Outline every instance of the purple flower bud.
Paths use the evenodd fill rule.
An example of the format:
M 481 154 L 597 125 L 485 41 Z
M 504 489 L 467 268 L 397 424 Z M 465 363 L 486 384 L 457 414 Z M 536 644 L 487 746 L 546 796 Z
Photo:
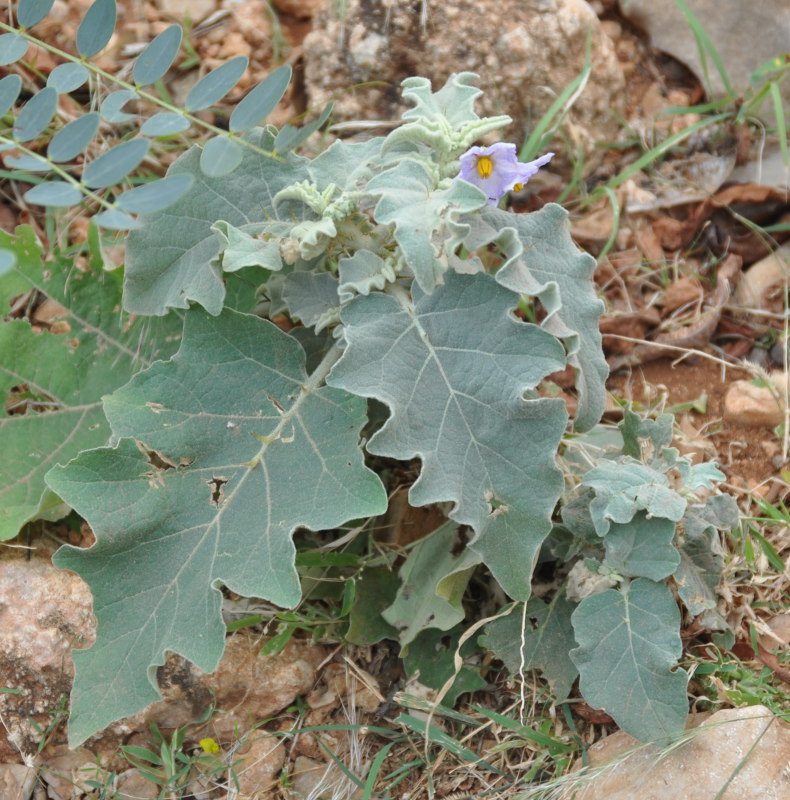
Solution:
M 519 191 L 535 173 L 552 159 L 554 153 L 548 153 L 531 162 L 523 163 L 517 160 L 516 148 L 514 144 L 501 142 L 487 147 L 474 146 L 460 157 L 460 173 L 458 177 L 476 186 L 486 193 L 488 204 L 495 206 L 506 193 L 512 190 Z

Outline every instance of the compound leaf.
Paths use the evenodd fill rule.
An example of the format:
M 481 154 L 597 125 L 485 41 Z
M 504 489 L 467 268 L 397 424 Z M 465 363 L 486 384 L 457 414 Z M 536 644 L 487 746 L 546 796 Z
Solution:
M 76 41 L 77 50 L 83 58 L 90 58 L 102 50 L 108 43 L 114 31 L 117 15 L 117 9 L 115 0 L 95 0 L 85 14 L 77 30 Z
M 248 62 L 247 56 L 238 56 L 231 59 L 206 75 L 192 88 L 187 97 L 185 104 L 185 109 L 190 112 L 198 111 L 209 107 L 226 95 L 236 84 L 246 70 Z
M 222 309 L 225 291 L 220 270 L 215 260 L 223 245 L 211 228 L 219 219 L 238 229 L 259 228 L 264 220 L 287 220 L 289 225 L 306 213 L 303 205 L 285 202 L 274 208 L 273 197 L 283 188 L 306 178 L 303 159 L 292 156 L 278 162 L 247 150 L 238 171 L 245 176 L 241 181 L 236 174 L 215 178 L 205 176 L 199 166 L 200 150 L 193 148 L 177 160 L 168 171 L 168 175 L 191 175 L 195 179 L 192 188 L 169 208 L 152 218 L 144 218 L 142 227 L 128 236 L 124 304 L 129 312 L 147 315 L 164 315 L 169 308 L 186 308 L 192 299 L 215 315 Z M 250 143 L 264 149 L 271 149 L 272 135 L 261 129 L 257 129 L 244 136 Z
M 283 97 L 291 78 L 292 70 L 289 65 L 284 65 L 275 70 L 245 96 L 234 109 L 229 120 L 229 130 L 236 132 L 247 130 L 262 123 L 274 109 Z
M 82 201 L 82 195 L 78 188 L 66 181 L 51 180 L 37 185 L 25 193 L 24 198 L 29 203 L 46 206 L 57 207 L 76 205 Z
M 142 134 L 148 136 L 167 136 L 176 134 L 185 131 L 190 127 L 190 123 L 188 119 L 179 113 L 166 111 L 157 113 L 145 121 L 141 129 Z
M 100 122 L 100 115 L 94 111 L 70 121 L 66 126 L 56 133 L 48 145 L 47 155 L 49 159 L 55 162 L 65 162 L 74 158 L 84 150 L 98 130 Z
M 133 80 L 140 86 L 150 85 L 162 78 L 169 69 L 178 54 L 182 38 L 182 28 L 177 24 L 173 24 L 157 35 L 138 56 L 133 66 Z
M 567 227 L 568 214 L 560 205 L 548 204 L 538 211 L 530 214 L 514 214 L 488 207 L 469 221 L 473 231 L 465 241 L 466 248 L 474 251 L 495 241 L 502 249 L 507 259 L 495 276 L 498 282 L 515 292 L 538 297 L 547 311 L 547 316 L 542 325 L 547 331 L 565 340 L 571 365 L 576 369 L 579 394 L 579 406 L 574 424 L 578 431 L 588 430 L 599 421 L 604 407 L 605 389 L 604 382 L 608 374 L 608 366 L 604 358 L 598 324 L 604 305 L 597 296 L 591 278 L 596 259 L 578 249 L 571 239 Z
M 539 547 L 551 528 L 550 516 L 563 486 L 554 455 L 567 420 L 563 402 L 530 393 L 545 375 L 563 367 L 565 354 L 559 342 L 539 327 L 518 321 L 511 313 L 518 298 L 484 273 L 470 276 L 447 272 L 445 284 L 427 296 L 414 284 L 412 301 L 378 293 L 355 298 L 341 312 L 347 349 L 327 381 L 364 397 L 373 397 L 389 406 L 392 415 L 367 445 L 371 453 L 406 460 L 420 457 L 423 471 L 408 495 L 413 506 L 449 501 L 455 505 L 449 517 L 474 529 L 476 536 L 470 544 L 510 595 L 523 600 L 529 596 L 531 570 Z
M 101 408 L 101 397 L 127 381 L 139 369 L 148 365 L 156 357 L 169 355 L 175 347 L 166 337 L 177 338 L 180 322 L 140 320 L 132 321 L 118 311 L 121 295 L 121 275 L 100 269 L 83 272 L 74 270 L 70 259 L 60 258 L 45 265 L 39 243 L 30 227 L 19 227 L 16 237 L 0 232 L 0 246 L 15 255 L 17 262 L 0 277 L 0 320 L 7 311 L 10 297 L 34 289 L 62 307 L 59 324 L 65 335 L 34 331 L 24 319 L 0 324 L 0 451 L 5 455 L 0 464 L 0 540 L 14 537 L 25 522 L 36 517 L 46 492 L 44 476 L 53 464 L 66 462 L 82 450 L 104 444 L 110 432 Z M 5 408 L 12 404 L 26 406 L 25 413 L 6 414 Z
M 479 645 L 491 651 L 503 662 L 513 676 L 525 670 L 540 668 L 559 702 L 567 699 L 578 673 L 569 656 L 569 652 L 575 645 L 571 617 L 575 605 L 566 599 L 563 594 L 559 594 L 548 604 L 540 598 L 530 598 L 524 611 L 523 605 L 519 605 L 506 616 L 486 625 L 485 635 L 479 638 Z
M 204 144 L 200 159 L 200 168 L 207 177 L 222 177 L 234 171 L 242 161 L 244 151 L 239 144 L 229 139 L 224 135 L 217 135 L 209 140 Z
M 90 74 L 87 68 L 81 64 L 69 62 L 56 66 L 49 75 L 47 79 L 47 85 L 54 87 L 60 94 L 71 92 L 83 85 L 88 81 Z
M 15 74 L 11 74 L 0 79 L 0 115 L 4 116 L 8 112 L 15 102 L 20 92 L 22 84 L 21 76 Z
M 136 114 L 123 111 L 123 107 L 129 102 L 139 98 L 136 92 L 126 89 L 120 89 L 108 95 L 101 104 L 100 109 L 101 117 L 107 121 L 113 123 L 122 123 L 135 119 Z
M 41 21 L 49 12 L 54 4 L 54 0 L 19 0 L 17 8 L 17 19 L 20 26 L 24 28 L 29 28 Z
M 25 105 L 20 112 L 14 124 L 13 131 L 14 138 L 20 142 L 26 142 L 36 138 L 49 124 L 57 108 L 58 96 L 58 91 L 49 85 L 34 95 Z
M 16 62 L 24 56 L 30 44 L 28 40 L 16 33 L 5 33 L 0 36 L 0 66 L 5 66 Z
M 144 138 L 137 138 L 122 143 L 110 149 L 86 165 L 83 172 L 83 183 L 90 188 L 105 188 L 113 185 L 124 179 L 128 175 L 140 164 L 145 157 L 151 142 Z
M 686 694 L 687 674 L 681 669 L 671 669 L 682 653 L 679 610 L 668 586 L 640 578 L 618 590 L 611 589 L 586 597 L 572 614 L 572 623 L 579 646 L 569 653 L 580 674 L 580 688 L 587 702 L 611 715 L 623 730 L 643 742 L 670 739 L 683 731 L 688 711 Z
M 76 672 L 69 735 L 73 747 L 117 718 L 136 712 L 159 697 L 153 674 L 170 650 L 179 653 L 207 672 L 215 669 L 224 646 L 220 583 L 239 594 L 264 598 L 283 606 L 294 606 L 301 596 L 291 535 L 297 527 L 334 528 L 350 519 L 383 513 L 387 496 L 377 476 L 366 468 L 357 442 L 365 419 L 365 401 L 340 390 L 320 386 L 322 372 L 307 376 L 302 346 L 271 323 L 254 316 L 227 310 L 216 318 L 197 307 L 187 312 L 181 348 L 169 362 L 157 362 L 104 401 L 117 446 L 90 450 L 48 475 L 49 486 L 88 520 L 98 540 L 90 550 L 64 546 L 55 557 L 56 565 L 78 572 L 90 585 L 99 627 L 95 646 L 74 654 Z

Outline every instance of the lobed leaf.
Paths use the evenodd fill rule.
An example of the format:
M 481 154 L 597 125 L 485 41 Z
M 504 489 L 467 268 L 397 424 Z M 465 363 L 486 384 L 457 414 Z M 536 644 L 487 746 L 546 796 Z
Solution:
M 143 138 L 135 138 L 115 146 L 87 164 L 84 169 L 82 179 L 84 184 L 91 188 L 106 188 L 119 182 L 129 175 L 144 160 L 150 145 L 150 140 Z
M 18 227 L 16 237 L 0 232 L 0 252 L 12 253 L 16 262 L 0 276 L 0 320 L 5 315 L 11 297 L 33 289 L 62 307 L 60 318 L 69 333 L 57 336 L 47 331 L 36 333 L 24 319 L 0 324 L 0 450 L 5 456 L 0 462 L 0 539 L 13 538 L 24 523 L 36 517 L 47 493 L 43 475 L 54 465 L 70 460 L 82 450 L 105 444 L 110 431 L 101 408 L 101 397 L 126 382 L 136 370 L 149 364 L 156 357 L 168 356 L 175 347 L 168 337 L 177 338 L 180 322 L 177 327 L 170 321 L 131 320 L 118 312 L 121 296 L 121 276 L 99 268 L 83 272 L 74 270 L 70 259 L 60 257 L 45 265 L 41 248 L 31 228 Z M 7 414 L 6 407 L 22 397 L 10 389 L 25 384 L 33 398 L 46 403 L 39 411 L 30 405 L 25 413 Z
M 140 54 L 135 61 L 133 68 L 133 79 L 137 85 L 142 86 L 154 84 L 164 76 L 172 65 L 180 49 L 183 34 L 180 25 L 173 24 L 157 35 Z
M 588 430 L 598 422 L 603 412 L 608 366 L 604 358 L 598 322 L 604 306 L 596 294 L 592 276 L 596 259 L 578 249 L 570 237 L 567 224 L 568 214 L 560 205 L 548 204 L 537 212 L 526 214 L 514 214 L 489 207 L 470 220 L 471 232 L 463 244 L 472 252 L 496 242 L 503 251 L 507 259 L 496 275 L 497 282 L 515 292 L 538 297 L 548 314 L 542 325 L 546 330 L 565 341 L 570 364 L 576 369 L 579 403 L 574 426 L 579 431 Z
M 20 112 L 14 124 L 13 131 L 14 138 L 21 143 L 35 139 L 49 124 L 57 109 L 58 93 L 54 88 L 49 86 L 42 89 L 27 102 Z
M 55 557 L 56 565 L 80 573 L 91 587 L 98 624 L 97 642 L 91 649 L 74 653 L 76 671 L 69 736 L 72 747 L 119 717 L 135 712 L 160 697 L 152 675 L 169 651 L 179 652 L 207 672 L 215 668 L 224 646 L 220 583 L 242 595 L 265 598 L 283 606 L 294 606 L 301 596 L 291 536 L 296 527 L 333 528 L 351 519 L 383 513 L 387 496 L 377 476 L 366 468 L 357 442 L 365 419 L 365 402 L 342 391 L 320 386 L 322 371 L 307 376 L 302 346 L 271 323 L 254 316 L 227 311 L 213 318 L 200 308 L 187 312 L 181 349 L 170 361 L 156 363 L 104 401 L 117 446 L 90 450 L 47 476 L 50 486 L 90 522 L 98 541 L 90 550 L 64 546 Z
M 666 584 L 640 578 L 616 590 L 611 589 L 589 596 L 582 601 L 572 615 L 572 623 L 579 646 L 569 653 L 580 674 L 580 688 L 587 702 L 611 715 L 624 731 L 643 742 L 664 741 L 675 737 L 683 731 L 688 711 L 686 694 L 687 674 L 681 669 L 671 670 L 682 653 L 679 609 Z
M 290 65 L 283 65 L 275 70 L 263 81 L 250 91 L 235 107 L 229 119 L 229 130 L 236 132 L 244 131 L 262 123 L 275 108 L 282 98 L 290 82 L 292 71 Z
M 623 524 L 615 523 L 611 524 L 604 543 L 606 552 L 605 564 L 624 576 L 648 578 L 655 581 L 659 581 L 672 575 L 680 564 L 680 554 L 673 543 L 675 535 L 675 522 L 661 517 L 651 517 L 639 510 L 629 522 Z
M 302 207 L 291 203 L 283 203 L 274 208 L 273 197 L 283 188 L 306 178 L 305 160 L 292 156 L 279 163 L 246 150 L 239 170 L 246 177 L 241 181 L 234 175 L 212 178 L 204 175 L 199 167 L 200 150 L 193 148 L 177 160 L 168 171 L 168 175 L 190 175 L 195 179 L 192 188 L 178 201 L 156 217 L 143 220 L 143 228 L 131 233 L 127 240 L 125 306 L 130 312 L 149 315 L 164 315 L 169 308 L 186 308 L 190 300 L 200 303 L 212 314 L 218 314 L 222 308 L 225 289 L 219 269 L 214 262 L 222 246 L 212 227 L 218 219 L 241 230 L 247 227 L 259 230 L 262 220 L 288 220 L 306 213 Z M 246 135 L 251 144 L 270 150 L 273 136 L 261 128 Z
M 98 130 L 100 122 L 99 114 L 95 112 L 90 112 L 69 122 L 66 126 L 56 133 L 48 145 L 47 156 L 50 160 L 57 163 L 69 161 L 81 153 L 88 145 Z
M 453 183 L 446 189 L 436 189 L 434 176 L 429 175 L 422 165 L 406 158 L 396 166 L 374 177 L 366 186 L 369 192 L 379 197 L 374 214 L 377 222 L 395 225 L 395 237 L 406 261 L 421 289 L 430 293 L 440 284 L 449 265 L 449 256 L 469 233 L 469 226 L 460 222 L 461 215 L 479 209 L 486 201 L 484 193 L 470 184 L 462 181 Z
M 17 20 L 20 26 L 24 28 L 29 28 L 41 21 L 49 12 L 54 4 L 54 0 L 19 0 L 17 7 Z
M 248 58 L 244 56 L 238 56 L 231 59 L 206 75 L 190 90 L 185 102 L 185 109 L 190 112 L 195 112 L 210 107 L 220 100 L 233 88 L 244 73 L 248 64 Z
M 89 58 L 100 52 L 109 43 L 115 28 L 117 13 L 116 0 L 95 0 L 85 14 L 78 28 L 76 36 L 76 44 L 79 54 L 84 58 Z
M 341 312 L 347 348 L 327 382 L 364 397 L 372 397 L 388 405 L 392 415 L 368 443 L 370 453 L 405 460 L 420 458 L 423 470 L 408 494 L 414 506 L 452 501 L 451 519 L 474 528 L 476 535 L 470 545 L 512 597 L 529 597 L 531 571 L 540 545 L 551 529 L 550 517 L 562 489 L 562 478 L 553 460 L 568 417 L 562 402 L 529 394 L 545 375 L 562 368 L 565 353 L 557 340 L 539 327 L 518 321 L 511 313 L 518 298 L 485 274 L 464 275 L 448 271 L 445 284 L 429 295 L 413 285 L 411 301 L 377 293 L 355 298 Z

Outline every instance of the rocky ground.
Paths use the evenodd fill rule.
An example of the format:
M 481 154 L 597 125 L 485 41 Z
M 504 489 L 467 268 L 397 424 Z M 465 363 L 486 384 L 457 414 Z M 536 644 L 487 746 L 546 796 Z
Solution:
M 626 399 L 645 409 L 665 408 L 677 414 L 680 448 L 719 462 L 744 514 L 760 517 L 761 503 L 782 504 L 790 488 L 787 331 L 788 179 L 777 142 L 757 121 L 735 124 L 735 113 L 750 98 L 750 74 L 790 42 L 790 12 L 784 0 L 769 0 L 745 13 L 740 1 L 689 0 L 728 69 L 729 89 L 709 62 L 704 68 L 695 38 L 674 3 L 561 0 L 416 0 L 273 0 L 122 0 L 116 37 L 98 63 L 110 73 L 124 73 L 130 56 L 171 22 L 187 20 L 191 46 L 207 69 L 241 53 L 250 57 L 251 69 L 228 100 L 232 103 L 280 62 L 294 65 L 295 84 L 271 120 L 277 125 L 336 100 L 332 135 L 363 137 L 390 127 L 402 112 L 394 86 L 409 74 L 427 75 L 438 85 L 452 72 L 469 69 L 480 74 L 487 112 L 513 116 L 509 137 L 519 143 L 589 60 L 593 67 L 550 142 L 559 155 L 512 204 L 525 212 L 558 200 L 571 212 L 573 237 L 599 260 L 596 280 L 608 307 L 601 326 L 611 367 L 609 421 L 616 421 Z M 5 548 L 0 559 L 0 685 L 11 689 L 0 694 L 0 799 L 82 798 L 376 797 L 363 783 L 383 746 L 395 744 L 381 765 L 384 775 L 423 756 L 423 738 L 394 721 L 406 706 L 402 671 L 393 644 L 346 648 L 325 634 L 312 643 L 301 633 L 276 655 L 257 656 L 270 631 L 258 625 L 232 634 L 220 670 L 209 676 L 174 657 L 158 675 L 166 699 L 135 718 L 124 719 L 74 753 L 65 746 L 66 699 L 73 671 L 70 649 L 88 646 L 93 636 L 90 594 L 76 575 L 55 570 L 48 559 L 62 538 L 89 546 L 92 533 L 36 523 Z M 579 703 L 568 714 L 539 700 L 538 682 L 523 690 L 483 663 L 488 687 L 458 706 L 474 724 L 444 727 L 481 754 L 492 771 L 442 752 L 430 771 L 406 768 L 392 798 L 516 796 L 501 774 L 519 775 L 523 797 L 533 779 L 552 777 L 539 742 L 496 725 L 470 702 L 504 714 L 529 696 L 553 740 L 587 746 L 593 768 L 616 760 L 577 795 L 585 800 L 639 798 L 790 798 L 790 728 L 753 697 L 739 704 L 720 679 L 723 710 L 689 720 L 709 726 L 660 760 L 650 747 L 622 756 L 636 745 L 601 715 Z M 763 557 L 751 572 L 731 570 L 722 589 L 729 624 L 744 633 L 739 654 L 753 674 L 774 682 L 780 703 L 790 675 L 775 647 L 790 642 L 786 615 L 788 575 Z M 51 43 L 69 50 L 88 0 L 57 0 L 39 35 Z M 186 729 L 177 778 L 163 766 L 142 767 L 137 746 L 164 752 L 151 724 L 171 742 L 173 729 Z M 7 231 L 28 222 L 46 239 L 44 220 L 17 200 L 20 193 L 6 176 L 0 223 Z M 686 138 L 680 134 L 703 118 L 698 105 L 729 92 L 731 116 Z M 790 555 L 790 530 L 784 522 L 762 531 L 780 562 Z M 195 68 L 170 74 L 166 86 L 178 103 L 201 74 Z M 639 155 L 678 136 L 667 158 L 639 169 Z M 555 375 L 553 389 L 575 403 L 568 375 Z M 46 75 L 58 61 L 42 50 L 36 68 Z M 409 517 L 411 537 L 430 524 L 420 514 Z M 75 219 L 71 239 L 85 236 L 85 220 Z M 609 182 L 611 193 L 594 200 L 595 188 Z M 571 795 L 571 783 L 559 782 L 556 797 Z M 693 626 L 683 633 L 689 646 L 695 643 Z M 784 102 L 790 102 L 790 81 L 784 81 Z M 213 704 L 214 714 L 195 722 Z

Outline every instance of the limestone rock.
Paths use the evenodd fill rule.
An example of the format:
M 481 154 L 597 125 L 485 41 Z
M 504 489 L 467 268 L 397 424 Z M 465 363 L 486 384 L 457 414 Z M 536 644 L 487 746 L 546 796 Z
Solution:
M 75 574 L 57 569 L 47 560 L 34 557 L 30 562 L 20 558 L 0 559 L 0 685 L 22 692 L 18 694 L 0 693 L 0 710 L 4 723 L 0 736 L 0 762 L 19 761 L 21 754 L 32 755 L 36 753 L 42 730 L 46 729 L 64 694 L 70 691 L 73 674 L 71 649 L 88 647 L 93 642 L 95 627 L 92 612 L 92 597 L 86 584 Z
M 751 308 L 766 308 L 768 299 L 771 292 L 784 284 L 790 274 L 790 246 L 784 245 L 774 252 L 751 265 L 742 275 L 734 294 L 735 301 L 747 311 Z
M 782 371 L 778 371 L 771 376 L 774 387 L 756 385 L 748 380 L 739 380 L 732 383 L 728 389 L 724 399 L 723 416 L 725 420 L 743 425 L 755 427 L 774 427 L 784 422 L 784 410 L 781 402 L 787 377 Z
M 241 748 L 233 758 L 242 760 L 234 768 L 238 777 L 240 800 L 267 797 L 276 783 L 285 761 L 285 747 L 282 738 L 258 736 L 252 742 L 248 749 Z
M 129 769 L 118 776 L 116 791 L 118 800 L 155 800 L 159 794 L 159 787 L 153 782 L 144 777 L 137 769 Z
M 722 710 L 710 715 L 689 740 L 664 754 L 655 745 L 643 746 L 623 732 L 618 732 L 593 745 L 587 752 L 591 769 L 611 765 L 596 775 L 582 779 L 577 787 L 569 787 L 562 800 L 629 800 L 738 800 L 786 800 L 790 795 L 790 781 L 783 772 L 790 759 L 790 728 L 764 706 Z
M 96 765 L 95 757 L 86 748 L 80 748 L 75 751 L 64 751 L 47 759 L 42 766 L 38 777 L 49 787 L 50 793 L 66 798 L 71 796 L 75 784 L 88 778 L 95 778 L 94 769 Z M 90 767 L 90 771 L 86 773 L 81 771 L 87 763 Z
M 199 22 L 215 10 L 216 5 L 215 0 L 155 0 L 157 7 L 161 13 L 175 20 L 181 21 L 187 19 L 194 23 Z
M 601 28 L 594 11 L 585 0 L 421 0 L 350 0 L 342 5 L 325 0 L 304 43 L 306 88 L 310 105 L 318 109 L 334 98 L 336 120 L 397 120 L 409 106 L 400 103 L 399 81 L 409 76 L 427 76 L 438 90 L 452 73 L 471 71 L 480 74 L 478 85 L 484 92 L 477 109 L 481 115 L 509 114 L 514 120 L 505 137 L 518 143 L 562 91 L 582 71 L 588 30 L 592 33 L 591 76 L 567 119 L 567 129 L 573 140 L 591 153 L 595 143 L 616 138 L 619 129 L 615 112 L 622 108 L 623 74 L 610 39 Z M 354 89 L 354 85 L 370 81 L 385 82 L 381 85 Z
M 260 657 L 259 652 L 264 642 L 259 637 L 238 633 L 226 641 L 225 652 L 216 671 L 209 675 L 179 656 L 171 655 L 157 674 L 160 689 L 165 699 L 150 706 L 142 712 L 113 724 L 107 732 L 118 738 L 139 730 L 147 730 L 149 722 L 155 722 L 160 728 L 167 729 L 185 726 L 198 717 L 212 703 L 217 709 L 210 723 L 209 735 L 220 740 L 231 739 L 290 704 L 299 695 L 310 690 L 315 679 L 315 671 L 325 654 L 323 647 L 291 641 L 279 654 Z
M 787 52 L 790 36 L 790 4 L 785 0 L 762 0 L 758 3 L 745 3 L 741 0 L 686 0 L 690 10 L 702 23 L 706 32 L 718 51 L 734 89 L 740 93 L 748 87 L 751 74 L 768 60 Z M 688 66 L 701 80 L 704 76 L 699 47 L 693 33 L 676 3 L 651 0 L 631 0 L 621 4 L 625 16 L 647 32 L 654 47 L 671 55 Z M 708 58 L 708 73 L 713 91 L 718 96 L 725 94 L 724 83 L 712 62 Z M 785 80 L 780 86 L 786 101 L 790 100 L 790 85 Z
M 2 764 L 0 768 L 0 796 L 5 800 L 27 800 L 32 794 L 36 781 L 36 769 L 20 764 Z

